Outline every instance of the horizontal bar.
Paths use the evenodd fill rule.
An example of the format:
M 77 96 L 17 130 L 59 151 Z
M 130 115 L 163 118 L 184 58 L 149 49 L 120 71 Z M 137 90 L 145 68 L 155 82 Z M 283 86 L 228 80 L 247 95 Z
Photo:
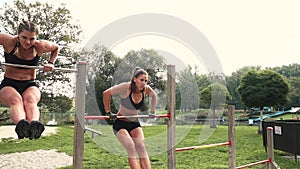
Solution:
M 133 115 L 131 116 L 117 116 L 118 119 L 123 119 L 127 118 L 125 119 L 136 118 L 152 118 L 148 115 Z M 111 117 L 109 116 L 85 116 L 86 121 L 87 120 L 92 119 L 108 119 Z M 169 118 L 169 115 L 167 114 L 165 115 L 155 115 L 155 118 Z
M 9 66 L 24 68 L 34 69 L 43 70 L 44 66 L 37 66 L 21 65 L 17 64 L 5 63 L 1 63 L 0 61 L 0 65 Z M 54 70 L 62 71 L 73 72 L 77 72 L 77 71 L 76 69 L 64 68 L 58 68 L 54 67 Z
M 230 142 L 225 142 L 223 143 L 210 144 L 206 145 L 194 146 L 179 148 L 176 148 L 176 152 L 179 152 L 189 150 L 197 149 L 210 148 L 220 146 L 226 146 L 230 145 Z
M 268 163 L 270 162 L 270 159 L 266 159 L 268 160 L 259 161 L 254 163 L 247 164 L 242 166 L 236 167 L 236 169 L 241 169 L 245 168 L 250 167 L 261 164 Z
M 99 135 L 103 135 L 100 131 L 86 127 L 85 128 L 86 131 L 91 131 L 89 132 L 95 133 Z

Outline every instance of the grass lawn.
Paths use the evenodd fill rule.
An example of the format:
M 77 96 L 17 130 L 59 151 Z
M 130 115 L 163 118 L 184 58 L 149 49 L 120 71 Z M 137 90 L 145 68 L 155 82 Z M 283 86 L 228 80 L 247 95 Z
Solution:
M 111 126 L 100 126 L 101 131 L 104 135 L 91 138 L 91 133 L 87 131 L 85 135 L 84 162 L 84 169 L 100 169 L 104 168 L 111 169 L 129 169 L 124 150 L 118 143 L 111 130 Z M 35 140 L 15 140 L 7 139 L 0 142 L 0 154 L 42 149 L 56 149 L 59 151 L 65 152 L 71 156 L 73 152 L 73 126 L 59 126 L 59 130 L 56 134 Z M 176 168 L 183 169 L 228 169 L 228 146 L 219 147 L 204 149 L 199 149 L 181 152 L 176 153 Z M 262 144 L 262 136 L 257 133 L 257 126 L 236 126 L 236 166 L 242 165 L 267 159 L 267 154 Z M 165 145 L 166 137 L 165 138 L 166 126 L 162 125 L 158 126 L 143 126 L 146 139 L 147 148 L 150 156 L 151 164 L 153 169 L 167 169 L 167 154 Z M 178 126 L 176 128 L 178 135 L 177 141 L 178 141 L 177 147 L 182 147 L 199 145 L 199 138 L 205 131 L 202 125 L 193 125 L 195 126 L 186 125 Z M 275 151 L 275 159 L 278 165 L 283 169 L 293 169 L 300 168 L 300 164 L 283 156 L 289 154 L 279 151 Z M 217 126 L 217 128 L 208 139 L 200 144 L 207 144 L 223 142 L 227 142 L 227 126 Z M 251 168 L 261 168 L 263 165 L 259 165 Z M 72 165 L 64 168 L 71 169 Z M 99 126 L 94 126 L 95 129 Z

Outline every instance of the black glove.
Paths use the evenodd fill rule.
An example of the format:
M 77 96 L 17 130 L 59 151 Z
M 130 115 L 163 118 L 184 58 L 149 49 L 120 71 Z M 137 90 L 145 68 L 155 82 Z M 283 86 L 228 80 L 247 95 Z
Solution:
M 149 118 L 155 118 L 155 113 L 156 112 L 152 111 L 148 114 L 149 116 Z
M 111 112 L 107 112 L 106 115 L 109 116 L 109 120 L 116 120 L 117 118 L 117 114 L 115 114 Z

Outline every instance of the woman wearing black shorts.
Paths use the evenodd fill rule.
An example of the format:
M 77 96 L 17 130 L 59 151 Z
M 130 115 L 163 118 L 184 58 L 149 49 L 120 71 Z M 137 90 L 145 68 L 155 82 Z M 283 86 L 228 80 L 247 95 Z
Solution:
M 135 68 L 133 72 L 132 78 L 130 82 L 127 82 L 116 85 L 108 89 L 103 92 L 103 95 L 105 110 L 109 116 L 130 116 L 137 115 L 140 108 L 145 104 L 144 101 L 147 94 L 151 97 L 151 102 L 150 111 L 151 115 L 154 115 L 154 111 L 155 109 L 157 96 L 154 90 L 147 84 L 148 78 L 148 73 L 143 69 L 139 68 Z M 113 125 L 113 129 L 116 136 L 120 142 L 126 150 L 128 155 L 128 161 L 131 169 L 150 169 L 151 167 L 149 158 L 145 147 L 144 140 L 144 134 L 138 119 L 116 119 Z M 116 95 L 117 93 L 120 97 L 120 104 L 119 109 L 117 114 L 113 115 L 111 112 L 110 103 L 112 95 Z

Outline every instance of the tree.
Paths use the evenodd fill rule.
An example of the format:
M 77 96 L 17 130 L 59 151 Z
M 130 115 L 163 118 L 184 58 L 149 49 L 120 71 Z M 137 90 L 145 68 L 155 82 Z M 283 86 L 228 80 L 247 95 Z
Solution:
M 87 68 L 87 84 L 86 107 L 86 111 L 88 115 L 99 115 L 99 113 L 105 114 L 103 102 L 103 91 L 112 86 L 113 75 L 116 70 L 121 63 L 121 59 L 114 54 L 105 47 L 97 44 L 91 49 L 87 49 L 83 50 L 82 54 L 85 60 L 89 66 Z M 117 112 L 117 107 L 115 107 L 113 102 L 111 102 L 111 106 L 112 112 Z
M 3 27 L 4 31 L 10 34 L 14 35 L 17 33 L 16 31 L 19 24 L 22 20 L 29 20 L 35 22 L 40 28 L 40 34 L 38 35 L 38 39 L 43 39 L 56 42 L 56 43 L 61 44 L 63 43 L 66 46 L 72 44 L 73 46 L 80 42 L 80 36 L 82 32 L 79 24 L 75 23 L 68 9 L 67 10 L 64 4 L 62 4 L 56 8 L 52 5 L 47 3 L 41 3 L 37 1 L 32 3 L 27 3 L 23 0 L 16 0 L 11 4 L 5 3 L 1 9 L 0 23 Z M 37 77 L 39 85 L 44 94 L 46 92 L 48 97 L 54 97 L 51 99 L 46 99 L 42 98 L 41 102 L 45 105 L 51 105 L 51 100 L 56 99 L 54 98 L 60 94 L 53 95 L 53 93 L 58 86 L 54 85 L 57 81 L 61 82 L 63 87 L 67 87 L 71 88 L 71 79 L 69 79 L 74 77 L 66 72 L 55 71 L 51 72 L 43 73 L 38 73 Z M 60 51 L 60 55 L 66 56 L 64 60 L 57 60 L 56 65 L 63 67 L 73 68 L 74 64 L 74 58 L 78 57 L 79 55 L 75 48 L 64 47 Z M 41 57 L 41 64 L 48 62 L 49 54 L 45 54 L 45 56 Z
M 289 90 L 289 86 L 286 80 L 279 74 L 273 71 L 269 70 L 259 70 L 261 71 L 250 70 L 242 77 L 241 82 L 237 90 L 244 104 L 249 107 L 260 107 L 267 106 L 284 105 L 287 101 L 287 95 Z
M 300 105 L 300 77 L 290 77 L 287 81 L 289 82 L 290 86 L 290 90 L 288 94 L 288 100 L 287 107 L 299 107 Z
M 183 70 L 178 73 L 178 82 L 176 87 L 176 108 L 180 108 L 178 106 L 180 106 L 181 110 L 184 111 L 190 110 L 194 110 L 199 108 L 199 88 L 193 74 L 191 73 L 191 69 L 192 69 L 189 65 L 187 68 Z
M 245 108 L 245 106 L 241 100 L 240 96 L 237 91 L 237 89 L 240 84 L 240 83 L 242 76 L 250 70 L 259 70 L 262 68 L 260 67 L 248 66 L 244 66 L 231 74 L 231 76 L 226 77 L 226 79 L 227 85 L 226 85 L 229 92 L 232 97 L 232 99 L 230 103 L 228 104 L 234 105 L 238 109 Z
M 218 83 L 214 83 L 205 88 L 200 92 L 200 101 L 204 103 L 207 107 L 211 109 L 213 113 L 212 116 L 212 122 L 211 127 L 214 128 L 216 127 L 215 120 L 216 114 L 216 110 L 221 110 L 217 115 L 217 117 L 220 117 L 223 112 L 223 109 L 225 105 L 226 101 L 226 100 L 230 100 L 231 98 L 227 89 L 226 86 L 223 85 Z
M 300 106 L 300 84 L 300 65 L 295 63 L 294 64 L 290 64 L 287 66 L 285 66 L 285 65 L 281 67 L 270 68 L 268 69 L 273 70 L 286 77 L 288 82 L 290 85 L 290 90 L 288 96 L 288 102 L 286 105 L 286 107 L 290 108 L 291 107 L 295 107 Z
M 201 91 L 205 88 L 209 86 L 211 84 L 211 80 L 209 75 L 200 75 L 196 73 L 195 72 L 194 76 L 196 80 L 198 88 L 198 92 L 200 96 Z M 203 108 L 206 106 L 199 98 L 199 109 L 200 107 Z
M 286 80 L 278 73 L 274 71 L 270 70 L 262 70 L 258 71 L 250 70 L 242 77 L 241 82 L 238 88 L 238 93 L 239 93 L 244 104 L 249 107 L 261 107 L 260 115 L 262 119 L 262 110 L 263 106 L 267 106 L 284 105 L 287 101 L 287 95 L 289 91 L 289 86 Z M 261 119 L 259 128 L 258 133 L 262 133 L 262 121 Z
M 293 64 L 289 64 L 288 66 L 284 65 L 280 67 L 268 68 L 267 69 L 273 70 L 288 78 L 293 77 L 300 77 L 300 65 L 295 63 Z
M 40 101 L 39 106 L 47 106 L 47 109 L 50 111 L 48 112 L 60 113 L 64 113 L 71 109 L 72 107 L 72 98 L 66 97 L 68 96 L 60 95 L 56 96 L 56 97 L 49 95 L 45 93 L 42 93 L 42 96 L 45 101 L 43 101 L 48 103 L 48 105 L 43 105 L 43 102 L 41 102 Z

